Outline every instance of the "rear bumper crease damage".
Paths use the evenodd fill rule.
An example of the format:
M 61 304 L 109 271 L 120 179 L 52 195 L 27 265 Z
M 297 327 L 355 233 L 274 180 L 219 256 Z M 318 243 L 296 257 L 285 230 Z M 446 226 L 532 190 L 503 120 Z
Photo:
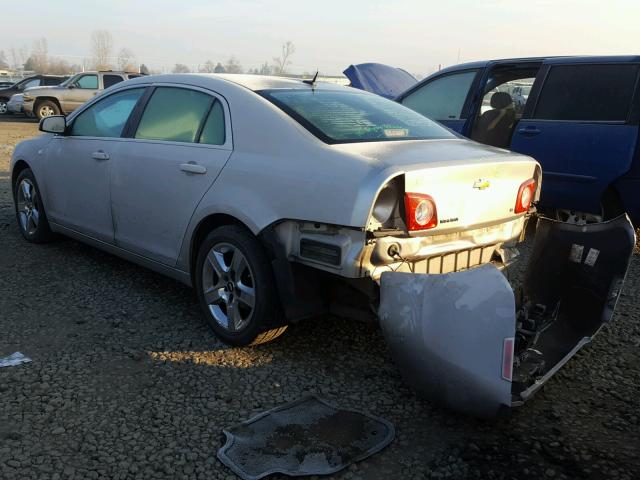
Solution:
M 406 380 L 423 397 L 452 409 L 476 416 L 487 417 L 523 404 L 611 319 L 629 265 L 635 242 L 634 230 L 627 216 L 623 215 L 607 222 L 585 225 L 570 224 L 539 217 L 532 251 L 522 287 L 515 291 L 499 270 L 491 264 L 454 273 L 432 274 L 385 272 L 381 274 L 379 316 L 382 329 L 395 361 Z M 513 346 L 510 352 L 505 345 Z

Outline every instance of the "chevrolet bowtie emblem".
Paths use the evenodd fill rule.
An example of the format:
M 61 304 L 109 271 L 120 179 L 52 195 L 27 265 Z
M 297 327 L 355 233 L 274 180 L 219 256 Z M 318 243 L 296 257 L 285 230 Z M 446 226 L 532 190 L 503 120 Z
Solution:
M 473 187 L 475 189 L 483 190 L 486 189 L 490 186 L 490 182 L 488 180 L 484 179 L 479 179 L 474 182 Z

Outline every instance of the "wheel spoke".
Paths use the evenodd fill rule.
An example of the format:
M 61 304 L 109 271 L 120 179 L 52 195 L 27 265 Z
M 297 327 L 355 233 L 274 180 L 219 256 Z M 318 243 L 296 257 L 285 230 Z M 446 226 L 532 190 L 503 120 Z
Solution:
M 219 288 L 217 285 L 210 288 L 204 292 L 204 297 L 205 301 L 208 305 L 217 304 L 221 303 L 223 300 L 219 293 Z
M 236 298 L 235 295 L 231 302 L 227 304 L 227 313 L 228 327 L 229 331 L 233 332 L 237 331 L 240 325 L 241 319 L 238 310 L 237 296 Z
M 27 215 L 27 229 L 30 233 L 31 230 L 36 228 L 37 226 L 35 222 L 31 210 Z
M 23 230 L 24 231 L 26 232 L 27 230 L 28 217 L 26 212 L 20 212 L 19 215 L 20 223 Z
M 207 256 L 207 260 L 212 267 L 216 274 L 218 278 L 218 282 L 220 282 L 225 273 L 228 271 L 228 267 L 225 265 L 223 253 L 212 250 Z
M 255 289 L 246 285 L 241 282 L 238 282 L 237 285 L 238 296 L 238 300 L 249 307 L 253 308 L 255 304 Z
M 31 196 L 29 183 L 25 181 L 24 180 L 21 184 L 22 194 L 23 192 L 23 198 L 27 201 L 31 201 Z
M 34 209 L 32 209 L 31 212 L 31 216 L 35 227 L 37 228 L 39 221 L 39 214 L 38 210 Z
M 232 272 L 236 281 L 239 282 L 246 266 L 246 260 L 241 252 L 237 249 L 233 252 L 233 257 L 231 262 L 230 269 Z

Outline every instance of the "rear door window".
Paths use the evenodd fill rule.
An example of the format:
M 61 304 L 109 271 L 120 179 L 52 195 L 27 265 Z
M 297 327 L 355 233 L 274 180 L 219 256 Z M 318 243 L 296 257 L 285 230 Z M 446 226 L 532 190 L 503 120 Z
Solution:
M 542 120 L 586 121 L 626 121 L 629 114 L 632 99 L 640 67 L 636 64 L 602 64 L 600 65 L 563 65 L 551 67 L 541 91 L 540 96 L 534 111 L 532 118 Z
M 477 74 L 477 70 L 449 74 L 425 84 L 407 95 L 400 103 L 423 115 L 436 120 L 456 120 L 462 118 L 463 108 L 470 89 Z
M 200 128 L 214 100 L 211 96 L 201 92 L 187 89 L 171 87 L 157 87 L 152 95 L 141 117 L 135 136 L 138 139 L 159 140 L 196 143 L 201 130 Z
M 124 80 L 121 76 L 117 75 L 114 75 L 107 74 L 103 75 L 103 81 L 104 87 L 105 89 L 110 87 L 111 86 L 123 81 Z
M 74 121 L 72 127 L 71 135 L 76 136 L 107 137 L 120 137 L 126 123 L 138 100 L 142 94 L 145 88 L 137 88 L 118 92 L 108 96 L 90 107 L 79 115 Z

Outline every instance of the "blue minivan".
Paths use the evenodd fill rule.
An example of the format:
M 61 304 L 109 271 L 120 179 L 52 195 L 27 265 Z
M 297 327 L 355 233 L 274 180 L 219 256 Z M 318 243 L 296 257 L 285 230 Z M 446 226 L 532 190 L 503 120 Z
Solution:
M 529 155 L 539 161 L 543 169 L 543 183 L 540 207 L 551 211 L 561 219 L 578 222 L 606 220 L 626 211 L 636 226 L 640 225 L 640 81 L 640 56 L 622 56 L 528 58 L 485 61 L 457 65 L 441 70 L 410 87 L 395 100 L 441 123 L 472 140 Z

